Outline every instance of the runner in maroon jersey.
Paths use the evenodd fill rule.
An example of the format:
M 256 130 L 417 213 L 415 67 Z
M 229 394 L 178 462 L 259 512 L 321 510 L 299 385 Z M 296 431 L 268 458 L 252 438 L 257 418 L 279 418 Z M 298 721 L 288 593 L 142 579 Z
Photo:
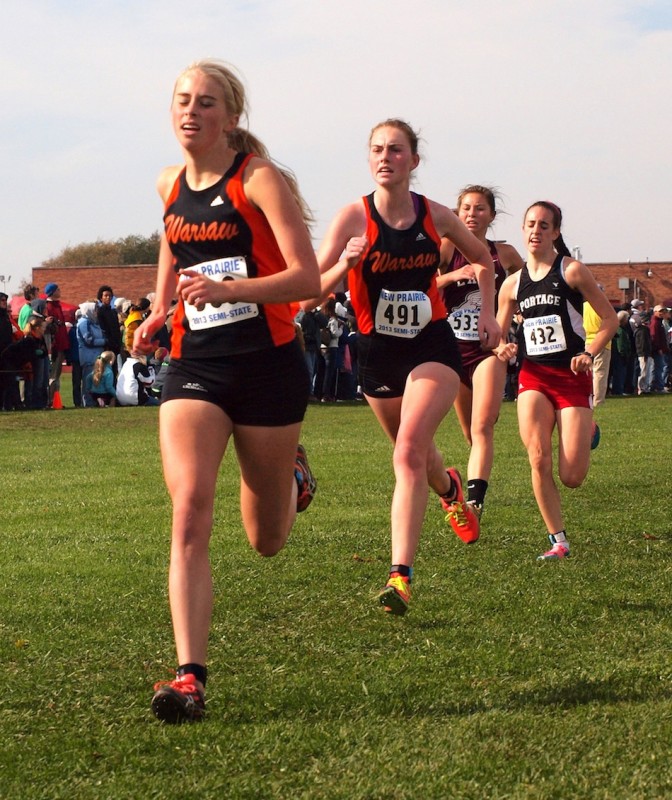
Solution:
M 494 427 L 498 418 L 505 386 L 507 366 L 490 351 L 482 348 L 478 336 L 478 322 L 481 306 L 481 295 L 473 268 L 467 259 L 449 239 L 442 239 L 441 261 L 437 283 L 442 290 L 449 321 L 457 339 L 462 359 L 463 370 L 455 408 L 463 433 L 471 447 L 467 471 L 467 501 L 480 520 L 494 459 Z M 496 291 L 500 288 L 506 276 L 522 268 L 523 262 L 518 252 L 509 244 L 489 240 L 486 235 L 496 216 L 496 194 L 492 188 L 476 185 L 464 187 L 458 198 L 457 213 L 468 229 L 489 249 L 495 268 Z
M 160 251 L 156 295 L 151 313 L 134 334 L 134 349 L 151 352 L 153 335 L 162 327 L 176 291 L 180 301 L 174 318 L 171 359 L 162 391 L 160 437 L 164 474 L 173 504 L 169 591 L 178 662 L 177 679 L 156 685 L 152 706 L 156 717 L 170 724 L 203 719 L 205 708 L 206 658 L 213 592 L 208 552 L 218 471 L 229 442 L 233 438 L 241 475 L 240 504 L 243 523 L 250 543 L 261 555 L 272 556 L 284 546 L 297 512 L 308 507 L 316 485 L 298 440 L 309 392 L 306 363 L 296 336 L 289 302 L 313 296 L 319 289 L 319 272 L 297 188 L 268 159 L 264 146 L 238 123 L 246 111 L 244 87 L 232 70 L 216 60 L 193 63 L 176 81 L 171 110 L 174 131 L 183 152 L 185 166 L 167 167 L 159 177 L 158 190 L 165 205 L 164 228 Z
M 478 326 L 479 340 L 485 347 L 493 347 L 501 335 L 494 318 L 494 269 L 487 248 L 476 239 L 450 209 L 410 191 L 410 178 L 419 163 L 418 137 L 408 124 L 399 120 L 388 120 L 374 127 L 369 138 L 369 166 L 376 185 L 375 192 L 343 208 L 332 222 L 318 252 L 324 297 L 347 277 L 351 301 L 357 318 L 359 381 L 368 402 L 386 434 L 394 443 L 393 461 L 396 481 L 392 503 L 392 566 L 387 584 L 379 595 L 379 601 L 390 613 L 405 614 L 410 597 L 410 580 L 428 497 L 428 485 L 440 496 L 455 533 L 468 543 L 478 538 L 478 520 L 465 503 L 458 471 L 446 468 L 432 437 L 453 403 L 458 390 L 460 370 L 459 354 L 436 283 L 441 236 L 449 237 L 471 262 L 484 298 Z
M 548 532 L 551 548 L 538 557 L 543 561 L 564 559 L 570 552 L 561 507 L 560 497 L 553 475 L 553 431 L 558 428 L 558 474 L 565 487 L 576 488 L 582 484 L 588 472 L 593 431 L 591 370 L 594 358 L 615 335 L 618 325 L 616 313 L 586 266 L 572 257 L 561 235 L 562 214 L 556 204 L 541 200 L 529 207 L 524 218 L 523 233 L 528 252 L 527 262 L 522 270 L 506 279 L 499 294 L 498 319 L 502 325 L 510 319 L 517 305 L 522 313 L 525 351 L 520 373 L 517 407 L 520 435 L 529 457 L 534 495 Z M 586 348 L 582 314 L 584 301 L 589 302 L 601 319 L 600 328 L 590 345 Z M 499 358 L 506 360 L 516 353 L 516 345 L 503 340 L 495 350 Z

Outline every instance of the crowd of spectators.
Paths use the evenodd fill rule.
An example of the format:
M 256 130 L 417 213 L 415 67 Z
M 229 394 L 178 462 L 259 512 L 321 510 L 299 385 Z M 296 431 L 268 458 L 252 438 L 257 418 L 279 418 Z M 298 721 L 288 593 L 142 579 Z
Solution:
M 8 295 L 0 292 L 0 408 L 4 411 L 37 410 L 63 407 L 70 399 L 61 397 L 61 377 L 64 367 L 70 370 L 72 379 L 72 406 L 98 408 L 119 405 L 157 405 L 160 398 L 160 385 L 155 378 L 168 366 L 170 341 L 170 320 L 158 334 L 156 355 L 150 358 L 133 352 L 133 332 L 151 310 L 152 295 L 141 298 L 136 303 L 121 297 L 116 299 L 111 286 L 104 285 L 99 288 L 96 299 L 83 302 L 77 307 L 63 307 L 60 286 L 53 282 L 47 284 L 43 295 L 35 285 L 24 288 L 24 301 L 15 320 L 8 306 Z
M 349 300 L 345 292 L 340 292 L 328 298 L 322 306 L 310 311 L 299 311 L 295 319 L 301 339 L 309 374 L 311 387 L 310 402 L 331 403 L 350 400 L 361 400 L 363 396 L 357 382 L 356 319 Z
M 52 408 L 55 393 L 60 393 L 60 379 L 63 366 L 70 367 L 72 378 L 72 404 L 76 407 L 107 407 L 115 405 L 157 405 L 170 351 L 170 319 L 158 334 L 156 355 L 150 359 L 132 352 L 134 331 L 150 311 L 153 294 L 138 299 L 137 303 L 122 297 L 116 299 L 110 285 L 100 286 L 96 300 L 81 302 L 70 322 L 60 302 L 60 289 L 56 283 L 48 283 L 42 296 L 35 285 L 24 288 L 24 304 L 15 320 L 8 307 L 8 296 L 0 292 L 0 408 L 5 411 Z M 595 402 L 598 406 L 606 396 L 636 396 L 672 392 L 672 308 L 659 304 L 647 311 L 641 298 L 618 310 L 619 328 L 603 363 L 595 368 Z M 311 402 L 330 403 L 363 398 L 357 382 L 356 345 L 356 320 L 346 293 L 340 292 L 327 299 L 321 308 L 296 314 L 297 334 L 302 342 L 311 384 Z M 518 369 L 525 351 L 518 315 L 512 322 L 509 336 L 519 344 L 518 353 L 509 366 L 504 399 L 511 401 L 516 398 Z M 589 334 L 591 318 L 589 308 L 584 315 L 584 326 Z M 100 377 L 93 383 L 96 369 Z

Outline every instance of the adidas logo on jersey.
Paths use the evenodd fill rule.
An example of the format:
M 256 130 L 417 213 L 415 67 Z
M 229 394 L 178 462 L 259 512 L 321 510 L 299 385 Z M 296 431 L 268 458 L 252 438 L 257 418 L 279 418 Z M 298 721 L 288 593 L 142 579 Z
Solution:
M 224 202 L 221 196 L 217 196 L 211 203 L 210 205 L 211 207 L 215 207 L 223 204 Z
M 420 231 L 416 237 L 415 241 L 422 241 L 426 240 L 426 236 L 421 232 Z
M 207 392 L 207 391 L 203 386 L 198 383 L 194 382 L 186 382 L 181 388 L 194 391 Z
M 375 390 L 375 392 L 389 392 L 390 390 L 390 388 L 388 386 L 384 385 L 383 386 L 377 387 Z

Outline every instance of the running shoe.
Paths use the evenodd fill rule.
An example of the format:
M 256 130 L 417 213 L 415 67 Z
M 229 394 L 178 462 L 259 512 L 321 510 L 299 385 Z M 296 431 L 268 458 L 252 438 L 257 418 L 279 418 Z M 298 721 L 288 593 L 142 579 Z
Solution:
M 549 535 L 549 540 L 551 544 L 551 549 L 537 557 L 537 561 L 546 561 L 561 560 L 570 556 L 570 549 L 566 543 L 557 542 L 553 535 Z
M 309 506 L 313 499 L 317 488 L 317 482 L 308 464 L 306 450 L 301 444 L 298 444 L 294 473 L 296 479 L 298 488 L 297 505 L 297 512 L 302 512 Z
M 205 701 L 203 692 L 197 687 L 195 675 L 191 674 L 186 674 L 177 677 L 171 681 L 161 681 L 156 683 L 154 687 L 155 692 L 151 705 L 153 712 L 158 719 L 168 724 L 181 724 L 185 722 L 201 721 L 205 715 Z
M 408 609 L 411 593 L 410 583 L 409 578 L 401 575 L 397 571 L 390 574 L 387 584 L 378 596 L 379 601 L 386 611 L 395 615 L 403 616 Z
M 466 543 L 473 543 L 477 541 L 480 535 L 479 513 L 474 510 L 474 504 L 465 503 L 460 473 L 456 469 L 451 467 L 446 470 L 456 489 L 456 496 L 451 501 L 440 496 L 440 502 L 446 514 L 446 518 L 457 536 Z
M 599 444 L 601 435 L 600 428 L 594 420 L 592 426 L 591 443 L 590 447 L 591 451 L 596 449 Z

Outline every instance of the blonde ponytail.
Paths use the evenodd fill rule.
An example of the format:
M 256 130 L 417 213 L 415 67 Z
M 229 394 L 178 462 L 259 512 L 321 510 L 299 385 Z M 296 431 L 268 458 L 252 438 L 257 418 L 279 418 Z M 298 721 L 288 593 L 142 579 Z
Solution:
M 216 81 L 223 91 L 225 105 L 229 113 L 238 116 L 239 120 L 249 119 L 248 105 L 242 80 L 236 73 L 233 67 L 225 62 L 214 59 L 206 59 L 193 62 L 182 72 L 178 79 L 189 72 L 197 70 Z M 314 222 L 314 215 L 300 192 L 297 180 L 293 172 L 275 161 L 264 144 L 246 128 L 236 127 L 228 136 L 229 146 L 237 152 L 253 154 L 274 164 L 287 183 L 309 229 Z

